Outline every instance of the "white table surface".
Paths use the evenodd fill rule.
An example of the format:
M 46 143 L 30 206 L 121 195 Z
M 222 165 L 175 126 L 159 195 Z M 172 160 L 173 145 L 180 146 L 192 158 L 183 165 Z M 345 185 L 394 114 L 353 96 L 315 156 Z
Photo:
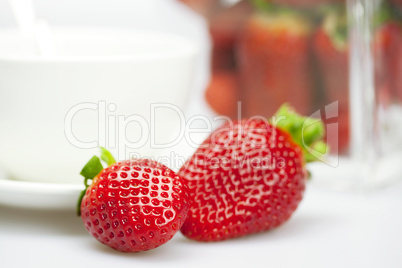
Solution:
M 347 193 L 333 192 L 316 188 L 309 184 L 304 199 L 292 218 L 285 224 L 274 230 L 229 241 L 210 243 L 193 242 L 179 233 L 169 242 L 163 246 L 151 251 L 132 254 L 117 252 L 99 243 L 87 233 L 80 219 L 71 212 L 30 211 L 10 208 L 0 207 L 0 253 L 1 267 L 172 267 L 332 267 L 402 267 L 402 182 L 387 188 L 369 193 Z

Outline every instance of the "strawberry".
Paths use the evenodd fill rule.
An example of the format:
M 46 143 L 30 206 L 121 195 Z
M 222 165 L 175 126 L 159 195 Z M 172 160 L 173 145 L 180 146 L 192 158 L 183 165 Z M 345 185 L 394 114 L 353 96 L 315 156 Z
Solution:
M 321 26 L 316 31 L 313 38 L 313 48 L 319 67 L 328 103 L 338 101 L 339 109 L 338 125 L 339 131 L 339 141 L 333 139 L 329 140 L 329 146 L 333 148 L 337 146 L 339 152 L 344 152 L 348 149 L 349 139 L 349 89 L 348 52 L 346 16 L 344 9 L 335 9 L 326 16 Z
M 312 161 L 314 156 L 307 154 L 306 146 L 321 150 L 326 148 L 320 140 L 323 134 L 323 125 L 317 120 L 303 118 L 292 112 L 287 106 L 283 106 L 276 116 L 278 122 L 272 124 L 261 118 L 237 121 L 225 124 L 212 133 L 200 146 L 196 152 L 185 164 L 180 170 L 179 174 L 189 186 L 190 206 L 188 216 L 181 229 L 182 233 L 190 239 L 202 241 L 217 241 L 241 236 L 271 229 L 284 223 L 293 213 L 302 199 L 307 175 L 305 164 L 305 157 Z M 310 127 L 304 128 L 304 136 L 305 146 L 301 147 L 302 141 L 301 131 L 303 127 L 303 122 Z
M 207 101 L 210 106 L 216 113 L 234 118 L 236 114 L 237 101 L 239 100 L 239 85 L 236 73 L 228 71 L 222 71 L 213 73 L 212 78 L 208 87 L 205 93 L 205 97 Z
M 270 116 L 277 110 L 282 103 L 288 102 L 300 112 L 305 113 L 309 111 L 311 95 L 311 84 L 309 65 L 309 39 L 311 31 L 311 26 L 308 20 L 299 13 L 288 10 L 284 12 L 257 12 L 249 19 L 239 39 L 238 52 L 239 65 L 243 88 L 248 90 L 242 90 L 244 103 L 243 111 L 246 117 L 257 115 Z
M 98 157 L 94 156 L 83 169 L 81 173 L 85 178 L 85 183 L 87 187 L 79 201 L 79 205 L 81 216 L 87 230 L 100 242 L 119 251 L 126 252 L 138 252 L 155 248 L 169 241 L 182 225 L 186 217 L 188 209 L 188 194 L 187 189 L 180 177 L 167 167 L 155 161 L 143 159 L 125 161 L 116 163 L 110 153 L 102 148 L 102 159 L 108 163 L 108 167 L 104 169 Z M 93 179 L 92 183 L 88 186 L 86 181 Z

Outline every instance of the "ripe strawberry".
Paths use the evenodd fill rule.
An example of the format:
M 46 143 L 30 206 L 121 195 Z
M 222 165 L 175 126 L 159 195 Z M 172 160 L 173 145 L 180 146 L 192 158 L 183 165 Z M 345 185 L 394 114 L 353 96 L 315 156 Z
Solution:
M 306 147 L 298 145 L 302 142 L 301 133 L 304 121 L 309 127 L 304 129 L 304 140 L 306 145 L 316 149 L 325 149 L 325 144 L 319 141 L 323 134 L 323 127 L 320 121 L 302 118 L 284 106 L 277 114 L 278 121 L 276 126 L 262 119 L 253 119 L 231 122 L 220 127 L 205 140 L 196 152 L 178 172 L 189 186 L 190 206 L 188 216 L 181 230 L 184 235 L 192 239 L 202 241 L 214 241 L 223 240 L 271 229 L 285 222 L 293 213 L 302 199 L 307 173 L 305 166 L 305 157 L 312 161 L 314 156 L 307 154 Z
M 119 251 L 126 252 L 134 252 L 143 251 L 155 248 L 169 241 L 182 225 L 186 217 L 188 209 L 188 191 L 180 177 L 167 167 L 155 161 L 143 159 L 127 161 L 116 163 L 110 153 L 103 149 L 102 158 L 110 165 L 104 170 L 98 157 L 94 156 L 83 169 L 81 173 L 85 178 L 85 183 L 89 179 L 93 179 L 92 183 L 87 188 L 80 204 L 81 216 L 87 230 L 100 242 Z
M 248 89 L 242 91 L 244 103 L 243 111 L 246 117 L 257 115 L 270 116 L 277 110 L 282 103 L 288 102 L 299 111 L 306 114 L 309 110 L 311 97 L 311 84 L 309 65 L 309 38 L 311 31 L 311 26 L 308 20 L 295 11 L 285 12 L 263 12 L 255 13 L 248 21 L 239 39 L 238 50 L 239 65 L 243 88 Z
M 334 12 L 329 13 L 324 20 L 323 23 L 316 31 L 313 38 L 313 48 L 319 67 L 328 103 L 338 101 L 339 109 L 338 127 L 340 131 L 338 145 L 335 144 L 336 140 L 328 140 L 330 148 L 338 147 L 339 152 L 346 152 L 349 142 L 349 135 L 344 134 L 349 132 L 349 89 L 348 52 L 346 16 L 343 10 L 334 10 Z
M 216 113 L 234 118 L 236 114 L 237 101 L 239 100 L 239 84 L 236 73 L 227 71 L 223 71 L 219 72 L 215 72 L 212 76 L 210 83 L 205 93 L 205 97 L 207 101 L 210 106 Z

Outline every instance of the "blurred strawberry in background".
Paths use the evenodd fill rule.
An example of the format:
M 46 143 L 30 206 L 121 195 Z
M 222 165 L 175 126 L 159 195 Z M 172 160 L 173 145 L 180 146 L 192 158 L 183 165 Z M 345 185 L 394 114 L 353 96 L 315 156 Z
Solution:
M 313 49 L 320 68 L 319 69 L 322 76 L 326 94 L 329 102 L 339 101 L 339 106 L 345 107 L 348 106 L 348 54 L 347 31 L 347 27 L 346 14 L 341 14 L 342 12 L 337 9 L 327 15 L 320 26 L 317 28 L 313 38 Z
M 218 114 L 227 116 L 231 118 L 236 118 L 237 112 L 237 103 L 239 100 L 239 83 L 237 75 L 234 71 L 218 71 L 213 73 L 210 83 L 205 93 L 205 97 L 207 101 L 213 110 Z
M 341 5 L 329 10 L 322 23 L 316 30 L 313 39 L 313 49 L 319 68 L 319 72 L 322 77 L 323 86 L 326 94 L 327 103 L 338 101 L 338 117 L 339 141 L 337 146 L 334 140 L 328 141 L 330 148 L 338 147 L 339 152 L 343 152 L 347 149 L 349 141 L 349 85 L 348 51 L 347 28 L 346 10 Z
M 245 116 L 261 115 L 271 117 L 283 102 L 289 102 L 299 113 L 306 114 L 309 110 L 310 101 L 312 96 L 309 63 L 309 39 L 312 29 L 309 21 L 295 11 L 286 10 L 277 12 L 257 12 L 249 19 L 239 40 L 238 49 L 238 57 L 243 89 L 241 98 L 245 100 L 243 110 Z
M 234 117 L 237 115 L 237 102 L 241 101 L 242 117 L 248 117 L 259 115 L 270 118 L 283 103 L 287 102 L 302 114 L 308 114 L 330 103 L 338 101 L 338 118 L 335 119 L 338 124 L 338 135 L 328 135 L 330 148 L 338 147 L 339 152 L 347 152 L 349 141 L 349 93 L 347 24 L 345 0 L 244 0 L 228 7 L 217 1 L 200 1 L 205 8 L 199 8 L 209 24 L 212 43 L 212 76 L 210 84 L 205 93 L 205 98 L 212 109 L 218 114 Z M 385 44 L 380 46 L 385 60 L 388 49 Z M 382 80 L 389 80 L 384 73 L 389 71 L 383 71 Z M 334 123 L 333 118 L 325 123 Z M 214 11 L 209 11 L 212 6 L 216 7 Z M 187 2 L 196 2 L 181 0 Z

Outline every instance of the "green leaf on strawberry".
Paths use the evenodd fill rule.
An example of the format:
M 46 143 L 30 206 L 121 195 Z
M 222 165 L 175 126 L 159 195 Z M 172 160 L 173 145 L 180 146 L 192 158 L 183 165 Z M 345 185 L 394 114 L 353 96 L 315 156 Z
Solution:
M 80 174 L 84 177 L 84 181 L 85 189 L 81 191 L 77 205 L 77 215 L 80 216 L 81 214 L 80 208 L 81 206 L 82 197 L 84 196 L 87 189 L 89 185 L 88 182 L 89 180 L 93 180 L 103 169 L 104 168 L 99 157 L 95 156 L 93 156 L 87 163 L 81 171 Z M 117 163 L 116 162 L 112 154 L 106 149 L 102 147 L 100 147 L 101 153 L 101 159 L 109 166 L 115 163 Z
M 103 165 L 102 165 L 100 160 L 99 157 L 95 156 L 93 156 L 84 167 L 80 173 L 85 179 L 92 179 L 97 175 L 103 170 Z
M 309 118 L 301 116 L 294 111 L 294 109 L 287 104 L 283 104 L 280 108 L 274 117 L 274 122 L 271 121 L 274 125 L 287 132 L 292 136 L 294 142 L 295 142 L 302 148 L 306 162 L 312 162 L 317 160 L 319 158 L 316 156 L 326 153 L 328 149 L 326 144 L 321 140 L 325 135 L 325 129 L 324 125 L 321 120 L 314 118 Z M 318 154 L 313 152 L 318 152 Z

